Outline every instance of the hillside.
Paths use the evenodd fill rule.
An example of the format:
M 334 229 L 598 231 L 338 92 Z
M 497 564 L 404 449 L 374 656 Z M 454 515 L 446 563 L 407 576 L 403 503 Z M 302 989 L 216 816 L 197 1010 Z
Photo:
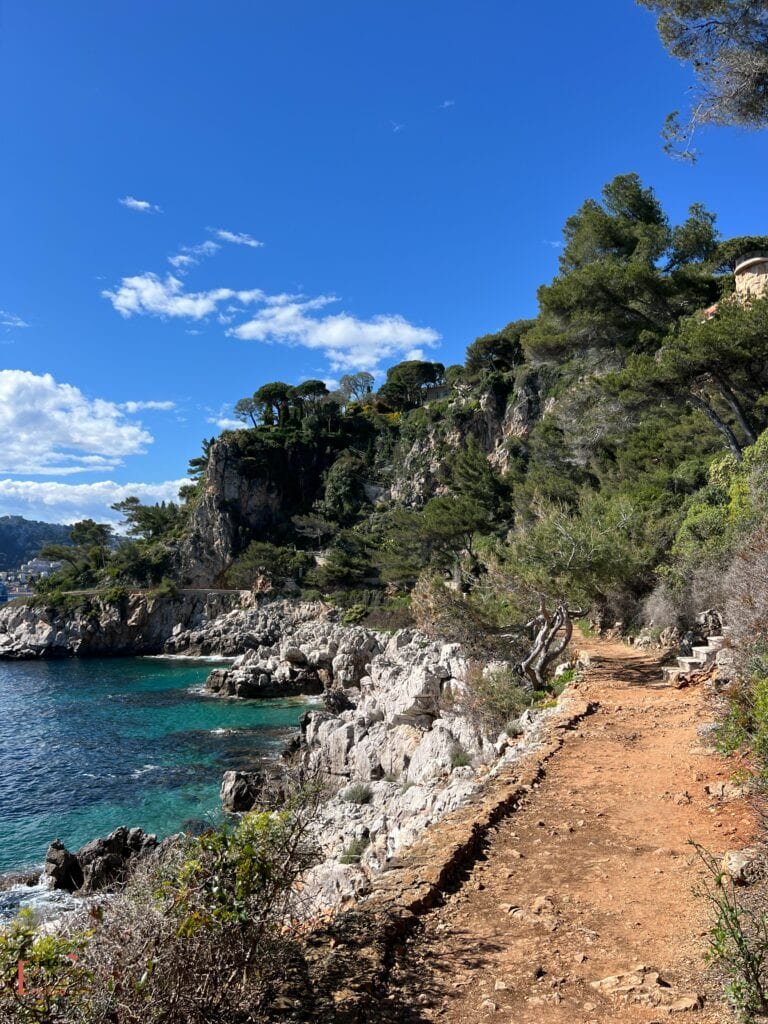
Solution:
M 50 543 L 65 544 L 69 543 L 70 527 L 28 520 L 20 516 L 7 515 L 0 517 L 0 570 L 13 570 L 37 555 L 43 546 Z
M 390 367 L 378 390 L 370 373 L 346 374 L 333 392 L 321 381 L 264 383 L 235 405 L 243 426 L 206 441 L 178 505 L 144 506 L 134 498 L 115 506 L 125 515 L 128 538 L 111 553 L 109 533 L 87 530 L 61 577 L 46 584 L 49 593 L 103 585 L 229 587 L 326 598 L 354 618 L 387 623 L 414 620 L 426 631 L 467 641 L 515 622 L 538 621 L 541 630 L 525 672 L 538 689 L 544 684 L 553 635 L 586 613 L 599 625 L 691 627 L 696 609 L 723 604 L 722 573 L 743 538 L 768 511 L 762 486 L 764 442 L 757 439 L 768 424 L 768 373 L 763 355 L 768 324 L 768 298 L 761 297 L 759 273 L 737 274 L 742 255 L 768 250 L 768 238 L 721 239 L 713 214 L 694 203 L 684 223 L 672 225 L 651 189 L 630 173 L 607 183 L 599 200 L 589 199 L 564 225 L 559 274 L 539 291 L 539 314 L 473 341 L 461 366 L 414 359 Z M 736 486 L 745 488 L 750 500 L 734 497 Z

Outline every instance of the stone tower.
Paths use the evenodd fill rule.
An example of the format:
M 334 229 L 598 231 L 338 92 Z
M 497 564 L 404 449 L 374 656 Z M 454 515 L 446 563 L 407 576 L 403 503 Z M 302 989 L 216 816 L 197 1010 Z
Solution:
M 756 250 L 742 255 L 737 262 L 734 269 L 736 296 L 743 302 L 768 296 L 768 250 Z

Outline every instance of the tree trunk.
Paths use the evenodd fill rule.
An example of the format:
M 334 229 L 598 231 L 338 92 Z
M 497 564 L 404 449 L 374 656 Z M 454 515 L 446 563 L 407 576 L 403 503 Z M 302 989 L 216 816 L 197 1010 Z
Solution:
M 757 436 L 748 419 L 742 405 L 725 376 L 719 372 L 713 372 L 712 376 L 724 399 L 727 404 L 731 409 L 745 434 L 746 439 L 749 444 L 753 444 L 757 441 Z
M 536 628 L 531 651 L 521 663 L 520 667 L 523 673 L 536 690 L 546 687 L 546 670 L 551 663 L 565 651 L 571 638 L 573 629 L 570 611 L 565 604 L 558 605 L 554 613 L 550 615 L 542 599 L 539 613 L 529 625 Z M 562 629 L 563 634 L 558 641 L 557 637 Z
M 703 412 L 724 438 L 728 446 L 738 462 L 743 461 L 742 449 L 733 431 L 721 418 L 711 405 L 700 396 L 691 391 L 686 395 L 686 399 L 696 408 Z

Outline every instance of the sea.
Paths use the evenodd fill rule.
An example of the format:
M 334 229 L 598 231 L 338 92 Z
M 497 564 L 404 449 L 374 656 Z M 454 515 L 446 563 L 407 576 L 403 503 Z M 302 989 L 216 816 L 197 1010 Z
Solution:
M 224 770 L 252 768 L 276 754 L 308 705 L 306 699 L 246 700 L 216 698 L 205 691 L 204 683 L 213 661 L 147 657 L 0 662 L 0 873 L 41 868 L 48 844 L 57 837 L 71 850 L 122 825 L 140 827 L 161 837 L 181 831 L 198 831 L 222 820 L 218 791 Z M 21 906 L 66 903 L 66 898 L 36 886 L 0 887 L 0 919 L 6 919 Z

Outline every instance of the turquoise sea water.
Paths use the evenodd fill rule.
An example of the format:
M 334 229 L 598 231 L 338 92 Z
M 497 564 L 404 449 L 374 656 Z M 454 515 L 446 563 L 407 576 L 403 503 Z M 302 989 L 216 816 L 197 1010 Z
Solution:
M 162 836 L 220 816 L 218 790 L 225 769 L 249 767 L 275 754 L 307 705 L 303 700 L 235 701 L 208 696 L 200 689 L 212 665 L 188 661 L 131 658 L 0 663 L 0 871 L 41 864 L 49 841 L 58 836 L 71 850 L 121 825 L 138 826 Z

